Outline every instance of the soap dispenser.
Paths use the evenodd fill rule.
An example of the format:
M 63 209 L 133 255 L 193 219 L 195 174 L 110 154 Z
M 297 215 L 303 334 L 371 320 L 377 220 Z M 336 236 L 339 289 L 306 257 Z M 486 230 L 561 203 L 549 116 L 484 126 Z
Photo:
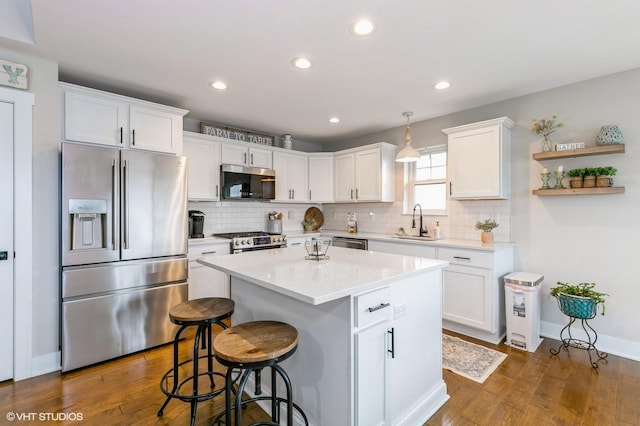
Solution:
M 442 237 L 441 229 L 438 221 L 436 224 L 434 230 L 434 238 L 437 240 L 441 239 Z

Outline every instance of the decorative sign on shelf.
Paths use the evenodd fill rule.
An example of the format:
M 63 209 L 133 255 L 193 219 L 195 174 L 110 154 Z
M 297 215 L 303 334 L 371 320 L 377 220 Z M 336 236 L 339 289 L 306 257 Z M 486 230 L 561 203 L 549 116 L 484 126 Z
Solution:
M 201 122 L 200 126 L 200 130 L 202 134 L 210 135 L 240 141 L 273 146 L 275 138 L 276 137 L 248 131 L 209 123 Z
M 585 143 L 583 142 L 578 142 L 576 143 L 559 143 L 555 145 L 555 150 L 558 151 L 564 151 L 569 150 L 580 149 L 585 147 Z
M 23 89 L 27 89 L 28 85 L 27 75 L 28 71 L 28 66 L 3 60 L 0 60 L 0 85 Z

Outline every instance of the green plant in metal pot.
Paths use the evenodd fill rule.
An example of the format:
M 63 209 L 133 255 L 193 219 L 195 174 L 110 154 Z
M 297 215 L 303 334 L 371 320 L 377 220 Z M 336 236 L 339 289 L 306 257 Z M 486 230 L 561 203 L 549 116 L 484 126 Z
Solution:
M 559 299 L 565 296 L 574 296 L 591 299 L 593 303 L 602 305 L 602 315 L 605 315 L 605 297 L 610 295 L 594 290 L 596 284 L 584 282 L 583 283 L 575 284 L 565 283 L 558 281 L 556 287 L 551 288 L 550 295 Z

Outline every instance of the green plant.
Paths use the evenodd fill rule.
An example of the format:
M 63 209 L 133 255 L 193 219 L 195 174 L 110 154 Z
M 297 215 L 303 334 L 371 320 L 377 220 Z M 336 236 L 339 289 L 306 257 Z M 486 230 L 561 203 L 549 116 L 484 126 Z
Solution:
M 491 219 L 487 219 L 483 221 L 477 221 L 475 225 L 475 229 L 481 230 L 485 232 L 490 232 L 495 228 L 499 226 L 499 225 L 495 220 Z
M 562 294 L 573 296 L 585 297 L 590 298 L 597 304 L 602 304 L 602 315 L 605 315 L 605 296 L 609 296 L 608 294 L 595 291 L 594 289 L 596 284 L 583 282 L 575 285 L 558 281 L 557 286 L 552 288 L 550 291 L 550 295 L 557 298 Z
M 595 176 L 614 176 L 618 170 L 614 167 L 610 166 L 604 166 L 606 167 L 601 167 L 597 168 L 597 175 Z
M 597 176 L 599 172 L 599 168 L 585 168 L 585 176 Z
M 303 226 L 312 226 L 316 224 L 316 220 L 313 218 L 306 218 L 301 222 Z
M 586 171 L 584 168 L 579 168 L 581 169 L 573 169 L 568 171 L 567 173 L 569 177 L 582 177 L 584 176 Z

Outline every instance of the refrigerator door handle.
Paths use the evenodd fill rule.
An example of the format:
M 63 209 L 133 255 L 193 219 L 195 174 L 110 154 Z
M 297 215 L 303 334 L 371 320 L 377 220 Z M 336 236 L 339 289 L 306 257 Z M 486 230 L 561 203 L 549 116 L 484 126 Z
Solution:
M 123 248 L 128 250 L 129 246 L 129 204 L 128 181 L 128 164 L 127 160 L 123 160 L 122 188 L 122 205 L 123 237 Z
M 116 185 L 117 179 L 116 172 L 116 159 L 112 159 L 112 181 L 111 183 L 112 197 L 111 226 L 112 250 L 118 250 L 117 231 L 117 225 L 116 220 L 117 216 L 116 211 L 117 207 L 116 203 L 117 197 L 117 190 Z

